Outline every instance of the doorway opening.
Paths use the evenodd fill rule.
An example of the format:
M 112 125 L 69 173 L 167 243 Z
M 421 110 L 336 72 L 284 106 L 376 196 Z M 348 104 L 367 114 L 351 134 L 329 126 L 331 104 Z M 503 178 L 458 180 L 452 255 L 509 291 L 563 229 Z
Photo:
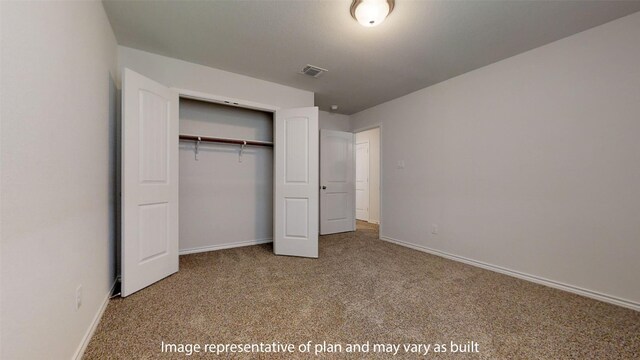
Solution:
M 180 140 L 179 157 L 179 255 L 273 242 L 273 121 L 274 113 L 181 97 L 179 105 Z
M 356 219 L 362 221 L 374 224 L 380 224 L 380 127 L 375 127 L 364 131 L 356 132 L 355 148 L 356 176 Z

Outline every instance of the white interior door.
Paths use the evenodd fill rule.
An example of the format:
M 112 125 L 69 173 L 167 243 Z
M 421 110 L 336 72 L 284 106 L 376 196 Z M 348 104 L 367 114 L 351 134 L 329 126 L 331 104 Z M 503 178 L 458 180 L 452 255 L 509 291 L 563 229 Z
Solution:
M 356 218 L 359 220 L 369 221 L 369 142 L 364 142 L 356 144 Z
M 122 171 L 122 296 L 127 296 L 165 277 L 178 271 L 178 105 L 178 93 L 126 68 L 123 75 Z
M 320 130 L 320 220 L 320 235 L 351 231 L 355 231 L 355 183 L 354 140 L 355 136 L 353 133 L 328 130 Z
M 274 254 L 308 257 L 318 257 L 318 213 L 319 208 L 318 195 L 319 145 L 318 138 L 318 108 L 313 106 L 308 108 L 284 109 L 276 111 L 274 125 Z

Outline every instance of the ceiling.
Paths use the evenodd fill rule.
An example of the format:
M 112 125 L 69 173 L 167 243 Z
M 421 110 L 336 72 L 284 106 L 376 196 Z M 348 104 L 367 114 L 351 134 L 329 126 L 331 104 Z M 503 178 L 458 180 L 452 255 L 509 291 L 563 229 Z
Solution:
M 327 111 L 332 103 L 339 106 L 338 113 L 351 114 L 472 70 L 640 10 L 640 1 L 420 1 L 396 0 L 396 7 L 384 23 L 374 28 L 365 28 L 352 19 L 349 12 L 351 0 L 330 1 L 119 1 L 105 0 L 104 5 L 119 44 L 216 68 L 315 92 L 316 105 Z M 306 63 L 330 70 L 318 79 L 298 74 Z

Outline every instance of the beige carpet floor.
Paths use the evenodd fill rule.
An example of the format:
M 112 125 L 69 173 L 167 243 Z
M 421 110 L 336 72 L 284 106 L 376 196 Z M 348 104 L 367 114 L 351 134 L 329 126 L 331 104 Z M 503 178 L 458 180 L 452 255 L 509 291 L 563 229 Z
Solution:
M 126 359 L 187 358 L 184 353 L 161 353 L 161 342 L 181 344 L 268 343 L 276 341 L 298 345 L 312 340 L 311 354 L 297 352 L 292 355 L 256 354 L 228 354 L 217 356 L 201 352 L 190 357 L 233 358 L 312 358 L 316 344 L 325 342 L 343 345 L 342 353 L 324 353 L 318 358 L 390 358 L 394 356 L 377 352 L 346 353 L 346 346 L 353 343 L 408 344 L 415 343 L 432 344 L 431 351 L 425 356 L 407 353 L 402 347 L 394 358 L 556 359 L 640 359 L 640 313 L 427 254 L 378 240 L 376 226 L 359 224 L 359 231 L 321 237 L 319 259 L 273 256 L 271 245 L 254 246 L 182 256 L 178 273 L 129 297 L 111 300 L 85 355 L 85 359 Z M 478 343 L 478 353 L 434 353 L 435 344 L 446 344 L 450 352 L 452 341 L 459 344 L 473 341 Z

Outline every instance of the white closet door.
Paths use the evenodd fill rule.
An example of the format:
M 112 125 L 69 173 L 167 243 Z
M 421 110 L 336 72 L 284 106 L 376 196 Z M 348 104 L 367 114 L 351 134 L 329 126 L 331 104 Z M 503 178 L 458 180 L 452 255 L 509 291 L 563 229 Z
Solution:
M 354 133 L 322 129 L 320 133 L 320 183 L 321 187 L 320 194 L 320 234 L 324 235 L 355 230 L 355 200 L 354 195 L 355 191 L 354 158 Z
M 318 184 L 319 156 L 318 107 L 283 109 L 275 112 L 274 132 L 274 250 L 275 254 L 318 258 L 318 227 L 319 217 Z
M 125 68 L 123 75 L 122 179 L 122 296 L 127 296 L 157 281 L 178 271 L 178 108 L 179 104 L 177 92 Z

